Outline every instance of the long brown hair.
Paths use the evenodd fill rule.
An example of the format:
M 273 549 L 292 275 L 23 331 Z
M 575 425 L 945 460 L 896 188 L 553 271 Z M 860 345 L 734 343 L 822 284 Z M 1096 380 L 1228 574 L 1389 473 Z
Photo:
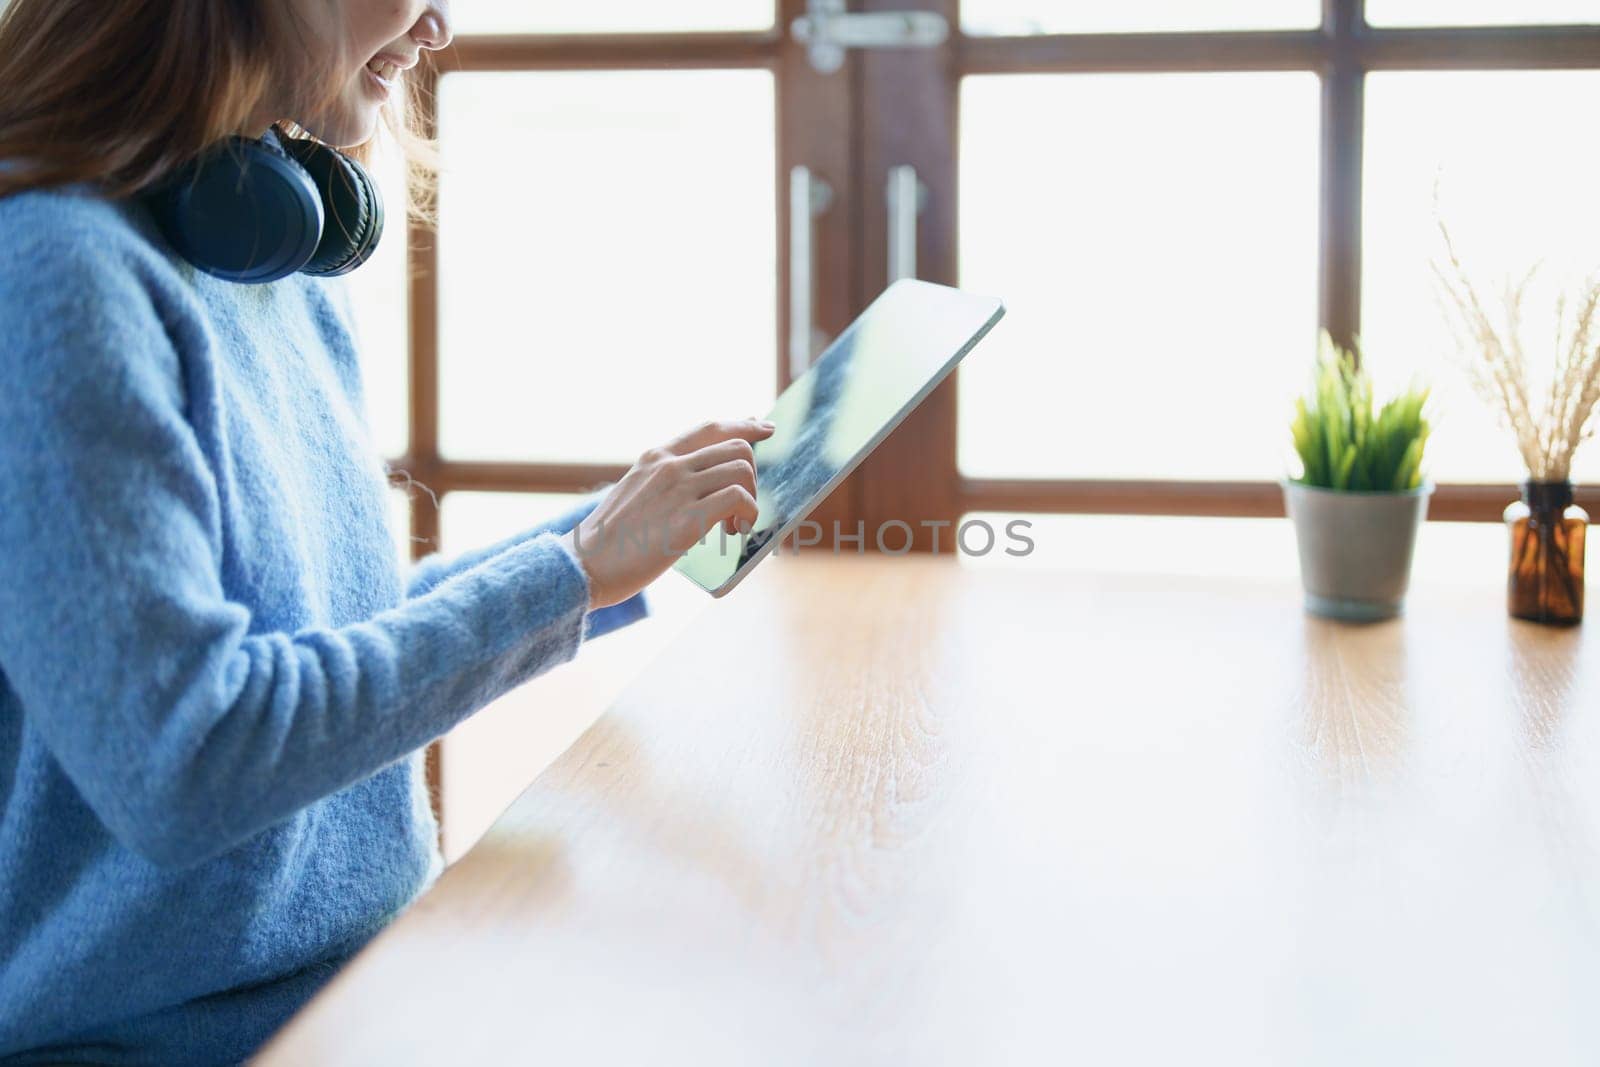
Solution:
M 306 58 L 327 50 L 309 47 L 307 29 L 290 0 L 0 0 L 0 162 L 0 195 L 79 182 L 95 183 L 110 198 L 128 197 L 174 171 L 226 137 L 246 131 L 283 85 L 319 86 L 308 105 L 324 102 L 337 91 L 330 67 L 319 68 Z M 425 188 L 432 161 L 427 144 L 415 127 L 417 85 L 408 71 L 407 90 L 386 106 L 385 122 L 407 156 L 415 190 Z M 359 159 L 370 155 L 371 143 L 345 151 Z

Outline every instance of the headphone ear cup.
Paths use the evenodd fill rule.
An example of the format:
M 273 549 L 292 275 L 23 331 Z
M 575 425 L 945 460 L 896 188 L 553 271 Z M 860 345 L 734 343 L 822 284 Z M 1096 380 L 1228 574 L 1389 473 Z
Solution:
M 269 143 L 233 137 L 144 196 L 163 234 L 176 251 L 200 270 L 224 280 L 257 284 L 275 281 L 301 271 L 319 246 L 325 229 L 323 201 L 305 168 Z
M 285 138 L 284 148 L 308 173 L 322 202 L 325 218 L 321 238 L 314 253 L 301 269 L 308 275 L 328 277 L 346 274 L 365 263 L 375 252 L 383 231 L 385 219 L 384 205 L 378 187 L 364 167 L 341 153 L 313 141 Z

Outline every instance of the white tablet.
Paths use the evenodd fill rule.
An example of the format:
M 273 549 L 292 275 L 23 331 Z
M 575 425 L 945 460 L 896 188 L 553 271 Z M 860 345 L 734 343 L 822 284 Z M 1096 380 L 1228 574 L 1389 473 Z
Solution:
M 727 535 L 718 524 L 680 559 L 675 568 L 717 598 L 730 591 L 864 460 L 987 334 L 1006 312 L 1001 301 L 926 282 L 907 280 L 893 284 L 779 397 L 768 418 L 778 428 L 771 437 L 755 444 L 759 516 L 749 535 Z

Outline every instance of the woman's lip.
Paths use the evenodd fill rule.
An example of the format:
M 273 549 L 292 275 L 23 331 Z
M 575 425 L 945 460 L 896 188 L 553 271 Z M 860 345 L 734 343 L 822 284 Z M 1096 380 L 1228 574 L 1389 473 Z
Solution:
M 376 60 L 381 60 L 394 66 L 401 72 L 411 69 L 416 63 L 416 58 L 387 53 L 382 53 L 372 58 Z
M 369 69 L 363 67 L 363 74 L 370 88 L 385 98 L 397 87 L 397 82 L 387 80 L 379 76 Z

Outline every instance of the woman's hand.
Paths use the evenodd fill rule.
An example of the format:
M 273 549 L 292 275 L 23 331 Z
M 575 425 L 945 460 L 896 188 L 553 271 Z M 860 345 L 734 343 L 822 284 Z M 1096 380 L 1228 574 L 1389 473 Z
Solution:
M 729 534 L 751 531 L 758 517 L 753 443 L 770 437 L 776 427 L 759 419 L 706 422 L 664 446 L 647 450 L 587 518 L 564 537 L 589 575 L 591 611 L 623 601 L 640 591 L 667 570 L 686 551 L 719 524 Z

